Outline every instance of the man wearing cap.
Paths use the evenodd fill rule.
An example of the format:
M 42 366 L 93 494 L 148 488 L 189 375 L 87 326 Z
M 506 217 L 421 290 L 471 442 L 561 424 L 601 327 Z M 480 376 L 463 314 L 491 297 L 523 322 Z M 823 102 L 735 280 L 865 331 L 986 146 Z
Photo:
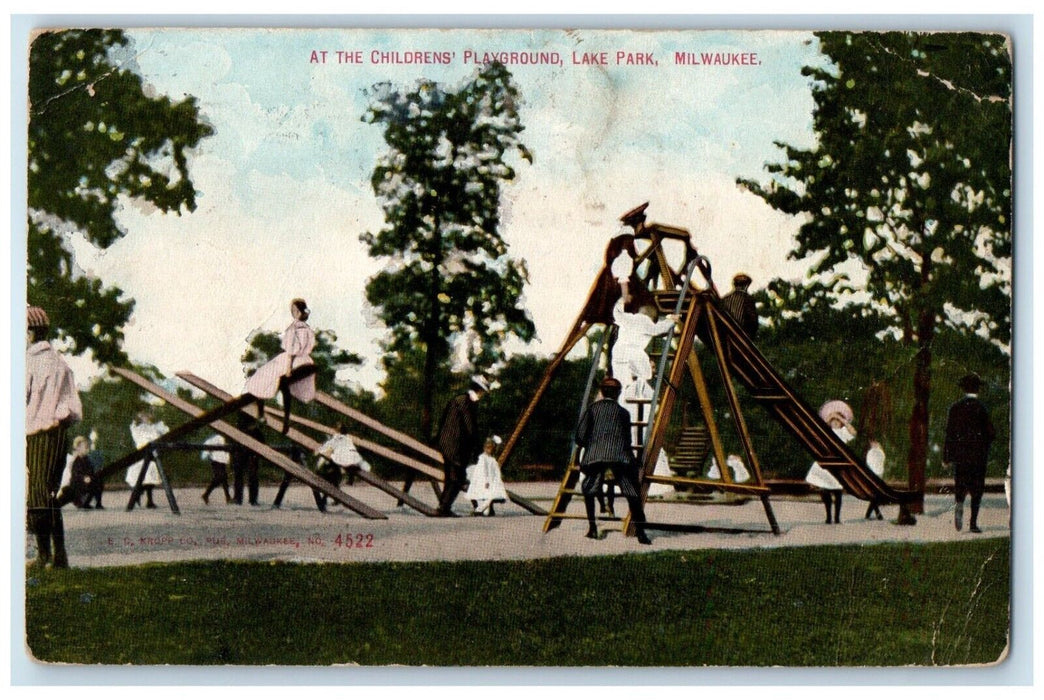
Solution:
M 733 279 L 733 290 L 724 296 L 721 301 L 722 306 L 739 324 L 749 338 L 753 340 L 756 336 L 758 328 L 758 317 L 755 303 L 751 295 L 747 291 L 752 281 L 751 277 L 744 273 L 739 273 Z
M 72 371 L 47 340 L 50 323 L 45 311 L 38 307 L 28 307 L 27 318 L 26 388 L 26 465 L 28 473 L 27 496 L 27 530 L 36 536 L 38 554 L 33 566 L 52 565 L 57 568 L 69 567 L 64 541 L 64 529 L 61 512 L 56 503 L 56 493 L 64 465 L 66 433 L 68 426 L 82 418 L 82 406 Z
M 954 470 L 955 492 L 955 527 L 959 532 L 962 528 L 964 499 L 967 494 L 971 495 L 970 532 L 977 533 L 981 532 L 977 524 L 977 519 L 984 486 L 989 447 L 995 437 L 995 430 L 985 407 L 977 397 L 981 387 L 981 379 L 973 373 L 965 376 L 959 381 L 959 386 L 966 395 L 950 407 L 946 427 L 943 462 Z
M 606 377 L 600 385 L 598 398 L 585 411 L 581 417 L 576 430 L 574 442 L 584 450 L 579 467 L 583 477 L 581 488 L 584 498 L 589 527 L 586 537 L 597 539 L 598 535 L 595 518 L 595 500 L 601 492 L 605 471 L 611 469 L 623 494 L 628 502 L 632 521 L 636 526 L 638 543 L 651 544 L 644 530 L 645 516 L 639 492 L 639 473 L 632 446 L 630 413 L 617 403 L 623 386 L 617 378 Z
M 445 407 L 440 421 L 436 444 L 444 460 L 445 482 L 438 508 L 438 514 L 443 517 L 453 516 L 452 505 L 463 487 L 466 476 L 466 466 L 477 459 L 480 446 L 478 438 L 477 419 L 477 404 L 489 390 L 489 385 L 483 377 L 477 375 L 472 377 L 469 389 L 466 393 L 455 397 Z

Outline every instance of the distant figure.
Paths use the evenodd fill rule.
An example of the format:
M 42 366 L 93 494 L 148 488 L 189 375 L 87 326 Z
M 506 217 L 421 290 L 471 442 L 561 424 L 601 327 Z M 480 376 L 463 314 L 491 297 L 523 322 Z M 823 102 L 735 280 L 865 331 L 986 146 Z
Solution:
M 598 398 L 583 413 L 578 424 L 574 439 L 576 444 L 584 450 L 579 467 L 583 477 L 581 488 L 584 498 L 589 525 L 586 537 L 599 539 L 595 517 L 595 499 L 601 491 L 605 471 L 611 468 L 629 505 L 631 518 L 636 527 L 638 543 L 651 544 L 644 527 L 645 515 L 639 491 L 639 471 L 632 448 L 630 417 L 628 413 L 618 402 L 622 386 L 618 380 L 608 376 L 601 383 Z
M 93 501 L 95 509 L 104 509 L 102 502 L 102 497 L 104 489 L 104 479 L 100 474 L 104 467 L 104 459 L 99 447 L 97 432 L 92 430 L 89 438 L 90 442 L 90 450 L 87 455 L 91 466 L 93 475 L 90 494 L 87 503 L 89 507 Z
M 308 404 L 315 399 L 315 365 L 310 355 L 316 344 L 315 334 L 306 322 L 310 315 L 306 302 L 299 298 L 291 301 L 290 310 L 293 321 L 284 332 L 282 340 L 283 352 L 256 370 L 246 382 L 244 392 L 257 398 L 258 419 L 263 418 L 264 400 L 273 398 L 277 393 L 281 393 L 284 412 L 282 433 L 286 434 L 289 428 L 292 398 Z
M 80 435 L 73 439 L 73 451 L 67 462 L 66 473 L 63 477 L 62 488 L 59 492 L 57 499 L 58 508 L 70 503 L 81 509 L 90 509 L 89 501 L 93 495 L 93 471 L 88 455 L 90 448 L 90 442 L 87 437 Z
M 869 469 L 880 479 L 884 479 L 886 455 L 881 442 L 892 426 L 894 417 L 891 392 L 886 381 L 874 379 L 867 388 L 863 398 L 859 424 L 859 433 L 863 442 L 861 448 L 866 449 L 865 461 Z M 883 520 L 879 502 L 876 497 L 871 497 L 864 517 L 869 520 L 873 515 L 879 520 Z
M 750 475 L 739 455 L 733 454 L 729 454 L 726 458 L 726 464 L 730 471 L 730 475 L 733 483 L 742 483 L 750 480 Z M 707 473 L 707 477 L 713 479 L 722 479 L 721 473 L 715 458 L 711 456 L 711 465 Z
M 479 451 L 477 405 L 489 390 L 489 385 L 483 377 L 474 375 L 467 392 L 452 399 L 445 408 L 442 415 L 436 440 L 437 447 L 444 459 L 445 482 L 438 508 L 438 516 L 449 517 L 453 515 L 452 506 L 463 487 L 466 476 L 466 467 L 476 459 Z
M 867 466 L 874 474 L 883 479 L 884 475 L 886 455 L 880 443 L 875 440 L 870 440 L 869 447 L 865 459 Z M 874 514 L 879 521 L 883 519 L 877 499 L 872 498 L 869 503 L 863 519 L 870 519 Z
M 259 505 L 258 499 L 259 493 L 259 456 L 254 452 L 236 443 L 231 446 L 230 462 L 233 473 L 233 504 L 242 505 L 245 485 L 248 494 L 249 504 L 255 506 Z M 236 428 L 258 441 L 264 443 L 264 436 L 259 421 L 241 412 L 236 418 Z
M 978 398 L 982 382 L 976 373 L 965 375 L 958 383 L 965 396 L 950 406 L 946 428 L 943 460 L 945 465 L 953 468 L 955 484 L 955 529 L 961 531 L 963 524 L 963 509 L 965 496 L 971 494 L 970 532 L 979 533 L 977 519 L 983 492 L 989 447 L 995 438 L 995 430 L 986 408 Z
M 806 481 L 820 490 L 820 494 L 826 510 L 826 524 L 839 524 L 843 492 L 843 486 L 831 473 L 814 461 L 806 477 Z M 847 444 L 855 438 L 856 431 L 852 424 L 854 417 L 852 410 L 845 402 L 836 400 L 825 403 L 820 410 L 820 416 L 830 427 L 837 437 Z
M 359 470 L 370 472 L 373 468 L 361 455 L 352 440 L 348 435 L 348 426 L 339 421 L 335 426 L 336 434 L 332 436 L 315 451 L 319 461 L 317 471 L 318 475 L 338 488 L 342 482 L 342 476 L 347 474 L 349 486 L 354 482 L 354 475 Z M 313 495 L 319 510 L 325 512 L 328 496 L 319 490 L 314 490 Z
M 68 568 L 68 562 L 61 511 L 55 501 L 64 463 L 66 431 L 69 425 L 82 419 L 83 410 L 72 371 L 48 341 L 50 322 L 44 310 L 38 307 L 27 307 L 26 387 L 26 464 L 28 480 L 26 493 L 27 531 L 36 536 L 37 558 L 28 565 L 34 567 L 53 566 L 57 568 Z
M 506 502 L 507 496 L 502 479 L 500 467 L 495 456 L 496 451 L 501 439 L 495 435 L 485 440 L 483 453 L 478 458 L 475 464 L 467 468 L 469 484 L 466 497 L 474 503 L 473 515 L 486 516 L 495 516 L 494 504 Z
M 219 434 L 215 434 L 204 442 L 204 445 L 219 449 L 203 450 L 200 456 L 209 462 L 212 470 L 212 477 L 202 495 L 202 499 L 205 504 L 209 504 L 209 496 L 215 489 L 220 488 L 224 495 L 226 504 L 231 503 L 232 499 L 229 489 L 228 476 L 228 465 L 230 461 L 230 453 L 224 449 L 226 442 L 223 436 Z
M 132 488 L 132 504 L 138 505 L 143 490 L 146 496 L 146 508 L 153 509 L 157 507 L 154 501 L 154 487 L 163 484 L 156 464 L 158 457 L 154 449 L 144 460 L 134 463 L 125 472 L 125 482 Z M 142 409 L 129 427 L 135 448 L 141 448 L 148 444 L 157 440 L 170 430 L 162 421 L 156 422 L 150 409 Z M 144 468 L 145 473 L 139 490 L 138 483 L 139 475 Z
M 755 303 L 752 297 L 747 291 L 752 282 L 752 278 L 744 273 L 738 273 L 733 279 L 733 290 L 724 296 L 721 301 L 721 305 L 740 326 L 751 340 L 755 339 L 758 329 L 758 316 Z

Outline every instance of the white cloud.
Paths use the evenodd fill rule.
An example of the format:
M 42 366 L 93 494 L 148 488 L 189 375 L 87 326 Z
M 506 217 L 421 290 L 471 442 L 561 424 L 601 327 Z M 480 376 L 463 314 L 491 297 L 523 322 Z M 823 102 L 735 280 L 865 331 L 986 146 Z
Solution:
M 104 254 L 79 245 L 78 263 L 137 300 L 133 323 L 126 329 L 126 348 L 133 359 L 155 364 L 166 373 L 189 368 L 234 393 L 242 387 L 239 358 L 253 329 L 280 330 L 288 323 L 287 303 L 297 295 L 309 300 L 313 326 L 335 330 L 343 346 L 366 357 L 368 365 L 353 377 L 368 387 L 377 382 L 378 328 L 366 324 L 363 308 L 363 284 L 382 264 L 368 257 L 358 234 L 381 227 L 381 214 L 369 185 L 369 172 L 384 147 L 379 128 L 361 123 L 362 89 L 384 78 L 406 85 L 422 74 L 455 84 L 472 66 L 317 66 L 307 63 L 308 47 L 474 49 L 493 47 L 562 51 L 568 62 L 573 47 L 655 51 L 666 62 L 676 46 L 747 46 L 773 61 L 760 69 L 697 69 L 666 64 L 653 68 L 518 67 L 514 72 L 523 96 L 523 140 L 535 153 L 535 163 L 519 165 L 519 178 L 505 189 L 502 232 L 515 256 L 527 260 L 531 282 L 524 295 L 540 336 L 532 351 L 555 351 L 582 306 L 621 213 L 646 200 L 651 220 L 690 229 L 699 250 L 711 258 L 720 287 L 741 269 L 763 282 L 776 275 L 800 276 L 800 266 L 785 259 L 796 224 L 733 184 L 737 176 L 757 177 L 764 162 L 778 157 L 771 141 L 808 141 L 811 101 L 799 67 L 812 53 L 800 34 L 563 32 L 378 34 L 362 32 L 168 32 L 136 31 L 137 62 L 150 85 L 176 99 L 191 93 L 216 134 L 203 141 L 189 166 L 199 195 L 197 211 L 176 218 L 131 203 L 119 217 L 129 234 Z

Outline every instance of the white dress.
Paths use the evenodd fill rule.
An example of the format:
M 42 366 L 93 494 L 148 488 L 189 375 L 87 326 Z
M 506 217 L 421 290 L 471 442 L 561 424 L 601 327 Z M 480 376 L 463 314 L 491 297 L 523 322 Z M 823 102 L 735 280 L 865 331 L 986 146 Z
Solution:
M 492 502 L 502 502 L 507 500 L 507 496 L 498 462 L 494 457 L 483 453 L 478 458 L 477 462 L 467 468 L 469 483 L 465 498 L 479 502 L 477 510 L 483 510 Z
M 243 391 L 261 399 L 271 399 L 277 394 L 280 380 L 291 370 L 303 366 L 314 364 L 310 354 L 315 346 L 315 334 L 305 321 L 295 320 L 284 332 L 282 340 L 282 352 L 255 371 L 247 380 Z M 310 403 L 315 398 L 315 374 L 296 380 L 290 387 L 290 392 L 293 397 L 304 403 Z
M 843 490 L 843 486 L 837 480 L 830 472 L 820 466 L 817 462 L 813 463 L 805 478 L 806 482 L 818 488 L 826 490 Z M 850 442 L 856 436 L 845 426 L 833 429 L 835 434 L 846 444 Z
M 883 449 L 879 443 L 873 442 L 867 453 L 865 460 L 868 467 L 874 474 L 880 478 L 884 478 L 885 456 Z
M 326 441 L 318 450 L 318 454 L 333 463 L 343 468 L 358 466 L 364 471 L 371 472 L 371 466 L 358 451 L 354 443 L 348 435 L 340 434 L 335 434 Z
M 616 305 L 613 312 L 615 322 L 618 327 L 618 335 L 612 350 L 612 362 L 613 374 L 626 388 L 633 379 L 648 382 L 653 375 L 650 359 L 646 351 L 651 338 L 667 333 L 675 328 L 674 318 L 667 317 L 656 322 L 643 313 L 629 313 L 624 310 L 624 302 L 621 298 Z
M 154 441 L 169 432 L 168 427 L 161 421 L 156 423 L 141 423 L 135 422 L 130 425 L 130 431 L 136 448 L 140 448 L 149 443 Z M 150 460 L 142 484 L 144 486 L 153 486 L 162 484 L 155 460 Z M 128 467 L 125 476 L 125 482 L 133 488 L 137 482 L 138 476 L 145 461 L 140 461 Z
M 750 475 L 739 455 L 731 454 L 726 457 L 726 464 L 730 469 L 733 483 L 743 483 L 750 480 Z M 711 465 L 707 473 L 708 478 L 717 479 L 722 479 L 715 457 L 711 456 Z
M 230 452 L 223 450 L 204 450 L 200 453 L 202 459 L 221 464 L 228 465 L 230 461 Z M 223 436 L 219 434 L 214 434 L 202 444 L 217 447 L 225 446 L 226 442 Z

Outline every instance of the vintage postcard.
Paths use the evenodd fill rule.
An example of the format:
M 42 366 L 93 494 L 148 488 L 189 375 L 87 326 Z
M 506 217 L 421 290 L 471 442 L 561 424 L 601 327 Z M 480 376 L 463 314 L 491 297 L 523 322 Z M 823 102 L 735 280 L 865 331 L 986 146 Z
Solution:
M 38 29 L 28 43 L 24 470 L 12 469 L 13 491 L 25 496 L 25 655 L 36 665 L 806 668 L 995 667 L 1012 652 L 1013 42 L 1000 31 L 126 28 Z

